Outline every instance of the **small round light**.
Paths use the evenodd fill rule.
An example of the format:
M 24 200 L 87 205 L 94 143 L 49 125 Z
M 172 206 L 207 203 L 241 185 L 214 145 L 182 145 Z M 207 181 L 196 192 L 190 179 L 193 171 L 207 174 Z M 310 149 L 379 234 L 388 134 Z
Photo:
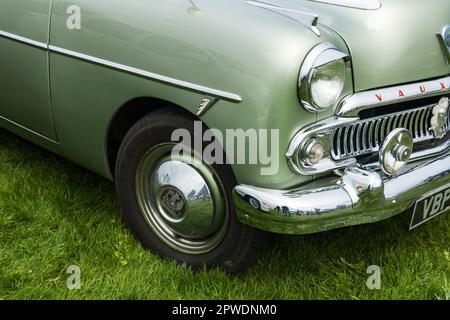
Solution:
M 323 144 L 319 141 L 314 139 L 306 143 L 302 153 L 303 153 L 303 158 L 305 162 L 309 165 L 315 165 L 318 163 L 324 158 L 325 154 L 325 150 Z

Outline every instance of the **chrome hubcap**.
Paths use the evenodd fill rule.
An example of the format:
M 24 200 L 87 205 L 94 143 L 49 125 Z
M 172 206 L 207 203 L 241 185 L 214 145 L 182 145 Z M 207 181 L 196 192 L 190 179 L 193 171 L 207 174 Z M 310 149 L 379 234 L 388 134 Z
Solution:
M 147 222 L 154 233 L 166 244 L 181 252 L 191 254 L 200 254 L 208 252 L 215 248 L 222 241 L 227 229 L 228 221 L 228 212 L 224 198 L 224 190 L 212 168 L 205 164 L 193 155 L 171 155 L 174 144 L 164 144 L 151 149 L 143 158 L 138 167 L 136 179 L 136 189 L 139 206 Z

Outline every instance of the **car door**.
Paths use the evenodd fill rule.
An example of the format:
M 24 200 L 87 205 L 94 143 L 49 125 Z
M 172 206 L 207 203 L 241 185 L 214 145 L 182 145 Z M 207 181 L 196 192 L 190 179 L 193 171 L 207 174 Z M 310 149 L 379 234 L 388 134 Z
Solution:
M 47 47 L 48 41 L 51 0 L 0 0 L 0 7 L 0 124 L 5 127 L 11 128 L 15 131 L 48 139 L 55 141 L 56 137 L 53 121 L 49 85 L 49 63 Z

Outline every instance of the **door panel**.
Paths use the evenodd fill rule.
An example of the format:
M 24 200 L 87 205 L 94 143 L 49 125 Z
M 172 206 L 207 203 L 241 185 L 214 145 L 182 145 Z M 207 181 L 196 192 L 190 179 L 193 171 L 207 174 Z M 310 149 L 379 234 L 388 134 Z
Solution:
M 49 25 L 51 0 L 0 0 L 0 7 L 0 59 L 0 117 L 52 140 L 56 140 L 56 136 L 53 121 L 50 97 L 48 63 L 48 51 L 38 45 L 47 44 Z

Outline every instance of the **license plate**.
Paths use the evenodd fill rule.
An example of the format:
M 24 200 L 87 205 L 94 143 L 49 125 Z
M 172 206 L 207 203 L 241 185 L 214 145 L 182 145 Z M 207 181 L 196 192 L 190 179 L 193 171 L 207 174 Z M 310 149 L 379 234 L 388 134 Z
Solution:
M 411 230 L 417 227 L 435 217 L 449 210 L 450 208 L 450 185 L 448 185 L 436 191 L 417 201 L 415 207 L 413 215 L 410 226 L 410 230 Z

